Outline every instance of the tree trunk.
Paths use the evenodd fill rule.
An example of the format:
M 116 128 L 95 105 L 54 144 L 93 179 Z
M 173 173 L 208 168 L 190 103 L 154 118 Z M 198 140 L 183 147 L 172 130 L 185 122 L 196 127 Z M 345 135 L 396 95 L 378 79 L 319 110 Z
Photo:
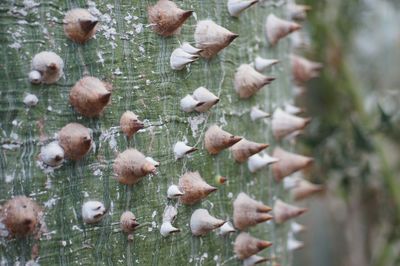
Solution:
M 213 233 L 201 238 L 192 236 L 188 224 L 192 212 L 199 207 L 207 208 L 215 217 L 232 220 L 232 201 L 241 190 L 270 205 L 275 197 L 285 197 L 282 190 L 272 181 L 272 176 L 268 168 L 254 175 L 249 172 L 246 164 L 235 163 L 230 152 L 225 151 L 216 156 L 210 156 L 203 147 L 204 131 L 215 122 L 228 131 L 254 141 L 269 143 L 269 153 L 275 145 L 268 124 L 262 121 L 252 122 L 249 115 L 251 107 L 257 105 L 271 112 L 291 94 L 288 60 L 289 43 L 286 39 L 274 48 L 268 48 L 263 27 L 267 15 L 271 12 L 282 16 L 282 9 L 261 3 L 247 10 L 238 18 L 229 17 L 225 1 L 195 0 L 176 1 L 181 8 L 194 10 L 195 14 L 184 25 L 180 36 L 166 38 L 155 35 L 147 21 L 147 7 L 157 1 L 116 1 L 88 2 L 80 1 L 43 1 L 34 6 L 33 1 L 6 1 L 0 4 L 1 37 L 0 77 L 1 95 L 0 106 L 2 151 L 0 155 L 0 204 L 17 195 L 27 195 L 43 205 L 48 232 L 41 237 L 38 263 L 44 265 L 240 265 L 233 252 L 234 235 L 221 237 Z M 215 58 L 209 61 L 201 59 L 182 71 L 172 71 L 169 65 L 170 53 L 184 41 L 194 42 L 193 34 L 197 20 L 211 18 L 217 23 L 240 35 L 233 43 Z M 63 126 L 71 122 L 78 122 L 93 130 L 95 147 L 83 160 L 76 162 L 68 161 L 52 173 L 45 173 L 36 165 L 37 157 L 44 139 L 52 139 Z M 201 203 L 193 206 L 178 205 L 178 216 L 175 224 L 182 232 L 167 238 L 161 237 L 159 230 L 165 205 L 176 203 L 166 199 L 166 190 L 170 184 L 177 184 L 179 176 L 188 171 L 198 171 L 210 185 L 218 186 L 218 190 Z M 112 83 L 114 88 L 111 103 L 98 119 L 88 119 L 76 113 L 68 102 L 70 88 L 86 73 Z M 277 77 L 276 81 L 248 100 L 240 100 L 233 88 L 233 76 L 239 64 L 252 62 L 257 55 L 282 60 L 270 75 Z M 112 165 L 117 153 L 129 148 L 133 147 L 161 162 L 157 175 L 146 177 L 134 186 L 121 185 L 114 179 Z M 74 7 L 87 7 L 87 3 L 101 12 L 102 23 L 94 39 L 83 45 L 74 44 L 64 36 L 62 22 L 65 12 Z M 31 85 L 27 78 L 32 57 L 37 53 L 45 50 L 57 52 L 63 59 L 65 76 L 55 85 Z M 289 265 L 286 247 L 287 226 L 276 226 L 272 223 L 263 223 L 249 230 L 253 235 L 273 242 L 274 246 L 260 254 L 266 256 L 276 256 L 280 265 Z M 179 100 L 200 86 L 206 87 L 221 98 L 217 106 L 205 114 L 185 113 L 180 110 Z M 11 265 L 17 262 L 24 264 L 31 258 L 32 239 L 4 239 L 0 244 L 0 265 Z M 81 205 L 89 199 L 103 201 L 110 213 L 97 225 L 84 225 L 81 216 Z M 145 128 L 128 141 L 119 129 L 119 118 L 126 109 L 135 112 L 145 123 Z M 133 242 L 119 229 L 119 217 L 126 210 L 132 210 L 141 226 L 135 231 Z M 186 140 L 200 149 L 192 156 L 176 161 L 172 149 L 176 141 Z M 24 93 L 36 94 L 40 101 L 36 107 L 28 109 L 23 104 Z M 217 185 L 215 175 L 227 176 L 229 180 L 225 185 Z

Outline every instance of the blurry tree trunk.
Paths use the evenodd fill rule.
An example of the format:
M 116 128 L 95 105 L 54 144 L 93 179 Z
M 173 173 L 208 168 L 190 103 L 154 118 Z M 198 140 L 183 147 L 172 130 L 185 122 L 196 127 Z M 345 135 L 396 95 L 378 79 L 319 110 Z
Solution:
M 146 7 L 156 1 L 117 1 L 36 1 L 1 1 L 0 6 L 0 36 L 1 40 L 0 71 L 0 121 L 2 149 L 0 155 L 0 204 L 15 195 L 24 194 L 36 199 L 45 209 L 48 232 L 40 241 L 40 265 L 238 265 L 242 264 L 234 258 L 232 243 L 235 236 L 220 237 L 213 233 L 201 238 L 192 237 L 188 225 L 191 214 L 195 208 L 204 207 L 217 217 L 232 220 L 232 201 L 241 190 L 270 205 L 274 196 L 284 197 L 267 169 L 252 175 L 245 164 L 235 164 L 228 150 L 212 158 L 203 148 L 204 131 L 213 123 L 221 125 L 228 131 L 255 141 L 269 143 L 274 146 L 269 127 L 264 121 L 253 122 L 248 118 L 251 107 L 256 105 L 270 112 L 290 96 L 290 76 L 288 70 L 288 40 L 283 41 L 275 48 L 267 48 L 263 27 L 265 17 L 271 12 L 281 15 L 281 8 L 259 5 L 244 12 L 240 18 L 231 18 L 227 12 L 226 1 L 194 0 L 176 1 L 183 9 L 193 9 L 196 13 L 185 23 L 181 35 L 165 39 L 153 33 L 147 23 Z M 67 162 L 53 173 L 47 175 L 35 164 L 44 137 L 52 139 L 59 129 L 70 122 L 78 122 L 92 129 L 96 147 L 80 162 Z M 172 71 L 169 65 L 169 54 L 183 41 L 193 42 L 196 20 L 211 18 L 217 23 L 240 35 L 226 50 L 210 61 L 200 60 L 183 71 Z M 187 171 L 199 171 L 205 180 L 220 189 L 202 203 L 191 207 L 179 205 L 176 225 L 182 232 L 164 239 L 159 232 L 164 208 L 168 204 L 176 204 L 166 199 L 166 188 Z M 71 108 L 68 99 L 70 89 L 86 73 L 114 84 L 112 102 L 98 119 L 88 119 L 80 116 Z M 282 63 L 271 74 L 278 79 L 249 100 L 239 100 L 233 89 L 233 78 L 236 68 L 242 63 L 250 63 L 257 56 L 280 59 Z M 131 146 L 161 162 L 157 175 L 145 178 L 133 187 L 121 185 L 113 179 L 112 163 L 117 153 Z M 62 20 L 65 12 L 74 7 L 89 7 L 101 17 L 102 22 L 95 38 L 83 45 L 74 44 L 63 35 Z M 37 53 L 46 50 L 55 51 L 65 60 L 65 76 L 55 85 L 31 85 L 27 78 L 32 57 Z M 179 100 L 200 86 L 205 86 L 221 98 L 217 106 L 206 114 L 184 113 L 179 109 Z M 276 228 L 271 222 L 250 230 L 255 236 L 273 241 L 274 246 L 260 255 L 276 256 L 283 265 L 289 265 L 285 248 L 287 228 L 283 226 Z M 19 239 L 0 241 L 0 265 L 11 265 L 18 261 L 24 263 L 30 259 L 33 240 Z M 81 204 L 88 199 L 101 200 L 109 209 L 109 214 L 100 224 L 93 226 L 84 225 L 81 218 Z M 134 111 L 145 123 L 146 127 L 129 141 L 119 132 L 119 117 L 126 110 Z M 126 210 L 133 210 L 142 226 L 135 233 L 132 242 L 119 229 L 120 214 Z M 200 149 L 188 158 L 176 161 L 172 152 L 174 142 L 186 140 Z M 29 92 L 38 96 L 40 104 L 28 110 L 22 102 L 24 94 Z M 215 175 L 227 176 L 230 181 L 224 185 L 215 184 Z

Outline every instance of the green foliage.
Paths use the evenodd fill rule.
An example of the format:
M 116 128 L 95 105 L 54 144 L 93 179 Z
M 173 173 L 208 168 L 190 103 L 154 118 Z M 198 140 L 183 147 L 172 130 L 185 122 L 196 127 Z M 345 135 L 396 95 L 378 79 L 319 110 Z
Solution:
M 389 10 L 397 14 L 393 9 L 397 5 L 392 5 L 387 1 L 378 2 L 364 1 L 320 1 L 309 0 L 304 1 L 314 8 L 309 17 L 310 30 L 313 43 L 313 52 L 309 54 L 313 60 L 324 62 L 325 66 L 323 73 L 319 79 L 309 83 L 308 93 L 301 100 L 305 102 L 310 113 L 314 115 L 315 123 L 304 139 L 305 146 L 312 152 L 318 166 L 311 175 L 325 178 L 327 182 L 340 184 L 337 194 L 343 197 L 349 206 L 348 221 L 355 203 L 363 218 L 359 223 L 364 225 L 362 231 L 365 236 L 373 235 L 364 245 L 368 261 L 373 265 L 398 265 L 395 248 L 399 239 L 398 231 L 399 219 L 400 194 L 397 174 L 399 170 L 398 138 L 400 131 L 398 126 L 398 103 L 398 89 L 398 73 L 394 75 L 393 68 L 383 56 L 390 58 L 390 62 L 398 62 L 397 45 L 392 42 L 390 37 L 398 34 L 392 30 L 394 25 L 399 25 L 392 21 L 397 15 L 390 17 Z M 377 238 L 381 239 L 379 243 L 374 242 Z M 358 202 L 358 197 L 363 199 Z M 384 18 L 379 14 L 385 14 Z

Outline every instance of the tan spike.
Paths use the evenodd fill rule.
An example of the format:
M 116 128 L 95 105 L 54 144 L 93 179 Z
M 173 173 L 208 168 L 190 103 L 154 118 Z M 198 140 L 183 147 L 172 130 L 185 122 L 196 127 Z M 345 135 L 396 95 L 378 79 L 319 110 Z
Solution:
M 139 130 L 144 128 L 144 126 L 143 122 L 139 120 L 138 116 L 131 111 L 128 111 L 124 112 L 120 119 L 120 125 L 121 129 L 128 138 L 131 138 L 133 134 L 134 134 Z
M 293 115 L 288 113 L 284 111 L 280 108 L 277 108 L 274 113 L 272 117 L 272 130 L 274 137 L 278 140 L 279 140 L 295 132 L 301 131 L 303 129 L 310 123 L 311 119 L 309 118 L 304 118 Z
M 234 223 L 235 227 L 241 230 L 245 230 L 249 227 L 266 221 L 272 219 L 272 216 L 267 214 L 271 209 L 270 207 L 265 205 L 261 202 L 255 200 L 251 198 L 245 193 L 241 192 L 234 201 L 233 206 L 234 210 L 233 213 Z
M 197 23 L 195 32 L 194 36 L 196 43 L 196 47 L 203 50 L 200 53 L 201 56 L 207 59 L 209 59 L 213 57 L 223 49 L 229 45 L 232 41 L 238 37 L 238 34 L 233 33 L 221 26 L 220 26 L 211 20 L 202 20 Z
M 100 115 L 105 107 L 109 103 L 111 96 L 111 85 L 100 80 L 94 77 L 86 76 L 79 80 L 73 87 L 70 92 L 69 99 L 71 104 L 77 112 L 87 117 L 96 117 Z
M 266 85 L 271 83 L 275 78 L 266 76 L 256 71 L 251 65 L 247 64 L 240 65 L 235 74 L 234 81 L 234 87 L 236 91 L 240 98 L 246 99 L 252 96 Z
M 68 11 L 65 16 L 63 20 L 64 27 L 64 31 L 67 37 L 75 42 L 80 43 L 80 44 L 84 43 L 94 36 L 96 32 L 98 23 L 98 19 L 91 14 L 87 9 L 77 8 Z
M 192 205 L 207 197 L 211 193 L 218 189 L 214 187 L 205 182 L 200 175 L 199 172 L 187 172 L 179 178 L 179 186 L 184 194 L 179 197 L 179 201 L 184 204 L 188 205 Z
M 279 182 L 285 177 L 293 173 L 303 169 L 309 166 L 313 163 L 314 159 L 313 158 L 300 155 L 288 152 L 278 147 L 276 147 L 273 152 L 273 157 L 279 159 L 279 161 L 272 165 L 273 174 L 276 181 Z
M 301 200 L 316 194 L 324 190 L 324 187 L 321 185 L 317 185 L 312 183 L 307 180 L 303 179 L 300 179 L 296 186 L 292 189 L 291 188 L 290 192 L 294 200 Z
M 205 135 L 205 139 L 204 143 L 205 147 L 209 153 L 214 155 L 217 154 L 223 150 L 232 146 L 243 138 L 235 136 L 223 130 L 219 127 L 217 125 L 213 125 L 206 131 Z
M 283 38 L 291 33 L 300 29 L 302 27 L 298 24 L 290 21 L 284 20 L 272 14 L 270 14 L 267 18 L 265 26 L 266 33 L 267 39 L 271 46 L 273 46 L 277 44 L 279 40 Z
M 292 54 L 290 58 L 291 59 L 292 71 L 293 76 L 295 81 L 300 84 L 305 82 L 311 79 L 318 77 L 321 69 L 322 69 L 323 65 L 320 63 L 312 61 L 300 56 Z
M 150 162 L 146 158 L 142 153 L 135 149 L 128 149 L 123 152 L 119 154 L 115 160 L 113 167 L 115 175 L 116 180 L 122 184 L 131 185 L 135 184 L 141 180 L 141 178 L 151 173 L 156 173 L 156 167 Z
M 305 208 L 302 208 L 292 205 L 286 203 L 278 199 L 277 199 L 274 204 L 273 211 L 274 221 L 279 224 L 283 223 L 290 219 L 297 217 L 304 213 L 309 209 Z
M 92 144 L 92 140 L 89 129 L 78 123 L 69 123 L 60 130 L 58 134 L 59 140 L 59 144 L 64 150 L 65 155 L 68 159 L 73 160 L 79 160 L 87 154 L 91 148 Z
M 152 29 L 158 34 L 164 36 L 170 36 L 174 35 L 179 34 L 182 24 L 192 15 L 193 11 L 189 10 L 187 11 L 183 10 L 177 6 L 174 2 L 167 0 L 160 0 L 153 6 L 148 6 L 148 18 L 149 22 L 152 26 Z
M 216 218 L 210 215 L 208 211 L 205 209 L 198 209 L 193 212 L 193 213 L 190 220 L 190 227 L 193 235 L 198 236 L 202 236 L 215 229 L 221 227 L 224 223 L 225 225 L 226 221 L 219 219 Z
M 245 162 L 251 156 L 261 151 L 269 146 L 268 144 L 259 143 L 253 142 L 243 138 L 243 139 L 238 142 L 235 144 L 230 148 L 232 152 L 234 158 L 236 162 L 241 163 Z
M 242 260 L 247 258 L 258 253 L 259 252 L 264 249 L 271 246 L 273 244 L 270 242 L 266 241 L 255 238 L 248 234 L 249 233 L 241 232 L 237 237 L 234 244 L 234 251 L 237 257 Z

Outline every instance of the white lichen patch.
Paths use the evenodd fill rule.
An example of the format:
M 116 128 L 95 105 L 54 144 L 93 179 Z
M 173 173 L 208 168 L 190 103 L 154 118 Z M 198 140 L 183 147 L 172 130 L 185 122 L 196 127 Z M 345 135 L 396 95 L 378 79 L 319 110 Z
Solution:
M 44 206 L 49 209 L 55 206 L 58 199 L 56 198 L 50 198 L 48 201 L 44 202 Z
M 1 237 L 5 238 L 9 236 L 9 232 L 6 227 L 1 221 L 0 223 L 0 237 Z
M 133 27 L 136 33 L 137 34 L 141 33 L 143 30 L 143 24 L 141 23 L 137 23 L 139 24 L 133 24 Z
M 205 122 L 207 118 L 206 114 L 203 114 L 203 113 L 196 116 L 190 117 L 188 118 L 188 122 L 189 122 L 193 137 L 196 137 L 199 129 L 199 126 Z
M 45 188 L 49 190 L 50 189 L 52 188 L 52 182 L 50 178 L 47 178 L 45 185 Z
M 101 149 L 102 145 L 102 143 L 107 142 L 109 146 L 112 150 L 117 151 L 117 145 L 116 136 L 120 135 L 119 134 L 120 127 L 118 126 L 114 127 L 112 127 L 106 130 L 103 130 L 102 133 L 99 138 L 99 149 Z
M 11 44 L 10 43 L 9 47 L 14 49 L 18 50 L 22 47 L 21 43 L 17 42 L 15 42 Z
M 116 68 L 113 73 L 113 74 L 117 75 L 121 75 L 124 73 L 119 69 L 121 68 Z
M 10 150 L 14 150 L 18 149 L 21 145 L 20 143 L 6 143 L 8 144 L 3 144 L 2 147 L 3 149 Z
M 73 225 L 72 228 L 73 231 L 76 231 L 83 232 L 83 228 L 82 230 L 78 225 Z
M 25 9 L 32 9 L 36 7 L 40 6 L 40 3 L 38 3 L 33 0 L 24 0 L 23 3 Z
M 128 12 L 126 16 L 125 15 L 124 19 L 127 24 L 131 24 L 132 21 L 131 21 L 133 17 L 132 16 L 129 12 Z
M 109 145 L 110 149 L 114 150 L 112 151 L 117 151 L 117 142 L 115 136 L 116 135 L 112 135 L 109 140 Z
M 223 112 L 222 115 L 219 120 L 221 126 L 224 126 L 228 124 L 225 118 L 225 114 Z
M 139 46 L 139 50 L 143 55 L 145 52 L 145 50 L 143 46 Z
M 97 56 L 99 59 L 98 58 L 97 62 L 102 64 L 104 67 L 104 63 L 105 61 L 103 57 L 103 52 L 101 51 L 97 51 Z
M 95 2 L 91 1 L 87 1 L 88 11 L 94 16 L 98 17 L 102 15 L 102 13 L 97 9 L 96 4 Z
M 15 176 L 13 173 L 13 175 L 9 174 L 8 173 L 5 177 L 5 182 L 8 183 L 12 182 L 14 180 Z
M 97 9 L 96 4 L 96 3 L 92 1 L 88 1 L 87 3 L 88 7 L 88 11 L 94 16 L 95 16 L 99 19 L 101 23 L 99 28 L 98 31 L 108 40 L 110 45 L 113 50 L 117 47 L 116 41 L 115 43 L 117 32 L 116 27 L 117 21 L 116 23 L 116 19 L 112 18 L 112 17 L 114 10 L 114 6 L 110 4 L 106 5 L 108 13 L 103 13 Z

